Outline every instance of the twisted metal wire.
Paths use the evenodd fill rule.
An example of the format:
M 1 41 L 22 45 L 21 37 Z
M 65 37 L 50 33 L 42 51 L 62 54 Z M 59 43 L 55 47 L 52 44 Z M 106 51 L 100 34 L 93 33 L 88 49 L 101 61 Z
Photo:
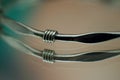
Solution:
M 44 62 L 53 63 L 55 62 L 54 55 L 55 55 L 55 51 L 53 50 L 44 49 L 41 56 Z
M 120 38 L 120 31 L 108 32 L 93 32 L 81 34 L 61 34 L 59 33 L 55 30 L 47 30 L 43 31 L 39 30 L 36 30 L 30 27 L 25 25 L 25 24 L 18 22 L 17 21 L 3 15 L 2 16 L 1 23 L 6 26 L 7 26 L 12 30 L 17 33 L 23 36 L 25 35 L 37 37 L 43 38 L 43 41 L 51 43 L 55 42 L 55 40 L 64 41 L 68 42 L 69 41 L 78 42 L 90 44 L 103 42 L 118 38 Z M 11 26 L 8 25 L 12 24 L 11 25 Z
M 6 23 L 5 24 L 10 22 L 10 21 L 14 22 L 11 24 L 15 24 L 20 28 L 21 28 L 25 31 L 27 31 L 23 33 L 25 34 L 27 34 L 34 35 L 29 33 L 34 33 L 35 37 L 36 36 L 42 37 L 45 42 L 49 42 L 51 43 L 55 42 L 55 40 L 72 41 L 78 42 L 89 43 L 96 43 L 105 41 L 113 39 L 118 38 L 120 37 L 120 31 L 116 32 L 108 32 L 92 33 L 73 35 L 58 34 L 58 32 L 54 30 L 38 31 L 37 31 L 33 29 L 28 26 L 24 25 L 21 23 L 19 23 L 14 20 L 8 18 L 8 19 L 3 21 L 6 21 L 2 23 Z M 53 50 L 44 49 L 42 52 L 37 52 L 37 53 L 41 53 L 39 55 L 37 54 L 39 56 L 43 59 L 44 62 L 53 63 L 58 61 L 63 62 L 69 61 L 70 62 L 74 61 L 77 62 L 81 61 L 86 62 L 90 62 L 97 61 L 112 57 L 118 55 L 120 55 L 120 50 L 110 51 L 96 52 L 92 52 L 81 54 L 65 55 L 55 55 L 55 51 Z M 22 45 L 24 48 L 29 49 L 32 53 L 36 54 L 36 52 L 36 50 L 35 50 L 30 47 L 23 45 Z M 6 18 L 1 16 L 4 16 L 2 15 L 2 11 L 0 8 L 0 19 L 1 21 L 1 17 L 4 18 Z M 17 30 L 15 30 L 19 32 L 21 31 Z M 11 28 L 13 28 L 12 25 Z M 22 34 L 23 32 L 23 31 L 21 32 Z
M 43 61 L 48 63 L 61 62 L 89 62 L 100 61 L 102 60 L 111 58 L 115 56 L 119 56 L 120 54 L 120 49 L 112 50 L 97 51 L 91 52 L 83 52 L 79 53 L 67 54 L 61 54 L 61 55 L 54 52 L 56 51 L 52 50 L 47 50 L 49 49 L 39 50 L 35 49 L 21 41 L 14 38 L 10 36 L 2 35 L 1 38 L 2 38 L 10 45 L 12 45 L 12 47 L 16 48 L 20 49 L 18 50 L 25 52 L 23 53 L 29 54 L 36 57 L 41 59 L 41 57 Z M 13 43 L 15 44 L 10 44 Z M 17 47 L 16 46 L 17 44 Z
M 58 32 L 54 30 L 46 30 L 44 33 L 43 37 L 43 41 L 47 42 L 52 43 L 55 41 L 55 37 Z

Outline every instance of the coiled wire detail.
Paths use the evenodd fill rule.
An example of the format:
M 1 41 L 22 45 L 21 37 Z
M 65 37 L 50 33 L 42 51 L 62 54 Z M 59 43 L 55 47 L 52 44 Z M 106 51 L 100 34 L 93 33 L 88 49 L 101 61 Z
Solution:
M 54 55 L 55 55 L 55 51 L 54 50 L 44 49 L 42 53 L 42 56 L 41 56 L 44 62 L 53 63 L 55 62 Z
M 58 32 L 54 30 L 46 30 L 44 33 L 43 37 L 43 41 L 51 43 L 55 42 L 55 36 Z

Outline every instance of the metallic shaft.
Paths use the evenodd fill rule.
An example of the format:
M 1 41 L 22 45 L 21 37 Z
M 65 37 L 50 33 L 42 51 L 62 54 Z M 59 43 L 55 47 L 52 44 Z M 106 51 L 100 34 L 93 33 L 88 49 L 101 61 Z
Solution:
M 106 41 L 111 40 L 116 38 L 120 38 L 120 31 L 114 32 L 94 32 L 82 34 L 61 34 L 57 32 L 59 31 L 53 30 L 49 30 L 49 29 L 44 31 L 38 30 L 35 29 L 22 23 L 16 21 L 12 19 L 5 16 L 2 16 L 1 23 L 9 28 L 15 32 L 23 36 L 24 35 L 30 36 L 39 37 L 43 39 L 43 41 L 53 43 L 51 42 L 55 42 L 55 40 L 64 41 L 68 42 L 70 41 L 74 42 L 89 43 L 97 43 Z
M 70 54 L 61 54 L 60 56 L 60 53 L 56 53 L 54 52 L 56 51 L 47 49 L 41 50 L 37 50 L 24 43 L 21 41 L 10 36 L 5 35 L 1 34 L 1 38 L 5 39 L 3 40 L 5 41 L 13 47 L 18 49 L 18 50 L 22 51 L 27 54 L 41 59 L 45 62 L 49 63 L 60 62 L 91 62 L 100 61 L 106 59 L 112 58 L 112 57 L 120 55 L 120 49 L 112 50 L 99 51 L 89 52 L 76 53 Z

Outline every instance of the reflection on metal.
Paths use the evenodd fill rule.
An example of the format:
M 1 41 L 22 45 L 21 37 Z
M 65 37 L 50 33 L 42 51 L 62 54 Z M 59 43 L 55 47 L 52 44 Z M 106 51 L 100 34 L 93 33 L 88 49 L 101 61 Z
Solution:
M 55 53 L 55 52 L 54 50 L 44 49 L 43 51 L 41 50 L 37 50 L 33 48 L 28 45 L 27 45 L 21 41 L 11 37 L 3 34 L 2 37 L 5 41 L 13 47 L 18 49 L 18 50 L 22 51 L 27 54 L 34 56 L 41 59 L 45 62 L 49 63 L 60 62 L 91 62 L 100 61 L 106 59 L 112 58 L 112 57 L 120 55 L 120 49 L 114 50 L 97 51 L 91 52 L 76 53 L 74 54 L 62 54 L 62 55 Z
M 120 38 L 120 31 L 116 32 L 95 32 L 82 34 L 78 34 L 74 35 L 76 34 L 69 35 L 71 34 L 65 35 L 67 34 L 59 34 L 57 31 L 53 30 L 40 31 L 39 29 L 39 31 L 32 28 L 28 26 L 14 20 L 5 16 L 2 16 L 2 17 L 1 21 L 3 25 L 5 25 L 12 30 L 17 33 L 22 35 L 26 35 L 38 37 L 43 38 L 43 41 L 48 42 L 54 42 L 55 40 L 66 41 L 66 42 L 69 41 L 77 42 L 88 43 L 97 43 L 106 41 L 117 38 Z
M 54 42 L 56 40 L 69 41 L 79 42 L 86 43 L 97 43 L 107 41 L 112 39 L 119 38 L 120 36 L 120 31 L 116 32 L 97 32 L 82 34 L 70 35 L 63 34 L 59 34 L 57 31 L 53 30 L 39 31 L 32 28 L 28 26 L 14 20 L 3 15 L 2 16 L 2 11 L 0 11 L 0 22 L 1 24 L 6 26 L 18 34 L 24 36 L 31 36 L 43 38 L 43 41 L 48 42 Z M 21 41 L 16 39 L 11 36 L 7 36 L 8 35 L 4 34 L 5 33 L 1 34 L 1 38 L 2 38 L 9 44 L 13 47 L 18 49 L 23 52 L 32 55 L 41 59 L 42 57 L 43 61 L 51 63 L 58 62 L 88 62 L 99 61 L 110 58 L 116 56 L 120 55 L 120 49 L 114 50 L 99 51 L 95 52 L 87 52 L 72 54 L 66 54 L 60 55 L 58 54 L 53 50 L 44 49 L 43 51 L 37 50 L 27 45 Z
M 55 37 L 57 33 L 57 31 L 53 30 L 47 30 L 44 32 L 43 39 L 45 42 L 54 42 L 55 41 Z
M 44 49 L 42 52 L 42 56 L 41 56 L 44 62 L 54 63 L 55 61 L 55 57 L 54 59 L 55 55 L 54 57 L 55 53 L 55 51 L 54 50 Z

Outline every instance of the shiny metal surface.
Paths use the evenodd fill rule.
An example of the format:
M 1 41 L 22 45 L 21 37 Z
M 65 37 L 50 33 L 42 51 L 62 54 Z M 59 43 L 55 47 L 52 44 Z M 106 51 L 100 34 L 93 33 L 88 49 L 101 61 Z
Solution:
M 16 21 L 12 19 L 5 16 L 2 16 L 1 22 L 3 23 L 1 24 L 8 26 L 8 28 L 9 28 L 15 32 L 19 34 L 24 35 L 33 36 L 43 38 L 43 41 L 47 42 L 51 42 L 49 43 L 56 41 L 54 40 L 67 41 L 65 42 L 70 41 L 76 42 L 89 43 L 97 43 L 107 41 L 112 39 L 119 38 L 120 36 L 120 31 L 114 32 L 94 32 L 82 34 L 59 34 L 57 31 L 53 30 L 49 30 L 49 29 L 45 31 L 37 30 L 33 29 L 33 28 L 26 25 L 22 23 Z
M 120 50 L 110 50 L 106 51 L 102 51 L 90 52 L 85 52 L 71 55 L 56 55 L 55 58 L 56 61 L 60 61 L 73 62 L 90 62 L 99 61 L 110 58 L 115 56 L 120 55 Z
M 43 41 L 48 42 L 54 42 L 55 40 L 70 41 L 80 42 L 87 43 L 95 43 L 102 42 L 113 39 L 118 38 L 120 37 L 120 32 L 95 32 L 83 34 L 72 35 L 60 34 L 57 31 L 53 30 L 48 30 L 44 31 L 36 30 L 19 22 L 16 21 L 1 14 L 0 18 L 1 24 L 6 26 L 18 34 L 24 36 L 31 36 L 43 38 Z M 23 52 L 27 53 L 31 53 L 29 54 L 32 55 L 41 59 L 41 57 L 44 62 L 52 63 L 57 62 L 90 62 L 99 61 L 110 58 L 116 56 L 120 55 L 120 49 L 114 50 L 98 51 L 90 52 L 86 52 L 74 54 L 70 54 L 66 55 L 67 54 L 60 55 L 56 53 L 55 52 L 54 50 L 44 49 L 43 51 L 39 50 L 37 50 L 27 45 L 21 41 L 14 38 L 10 36 L 3 34 L 2 37 L 6 42 L 15 48 L 17 48 L 14 46 L 18 45 L 20 47 L 17 47 L 18 49 L 23 51 Z M 9 43 L 13 42 L 16 44 L 11 44 Z M 22 49 L 20 48 L 21 46 L 22 48 Z M 2 14 L 2 11 L 1 12 Z M 27 49 L 27 52 L 26 51 Z
M 59 52 L 59 54 L 57 53 L 54 52 L 56 51 L 47 49 L 41 50 L 37 50 L 24 43 L 23 42 L 9 36 L 2 34 L 2 38 L 9 44 L 13 47 L 24 52 L 25 53 L 29 55 L 31 55 L 41 59 L 45 62 L 49 63 L 62 62 L 92 62 L 99 61 L 111 58 L 115 56 L 119 56 L 120 54 L 120 49 L 114 50 L 97 51 L 91 52 L 75 53 L 71 54 L 62 54 L 61 56 Z M 16 46 L 17 44 L 17 48 Z M 12 44 L 13 43 L 15 44 Z

